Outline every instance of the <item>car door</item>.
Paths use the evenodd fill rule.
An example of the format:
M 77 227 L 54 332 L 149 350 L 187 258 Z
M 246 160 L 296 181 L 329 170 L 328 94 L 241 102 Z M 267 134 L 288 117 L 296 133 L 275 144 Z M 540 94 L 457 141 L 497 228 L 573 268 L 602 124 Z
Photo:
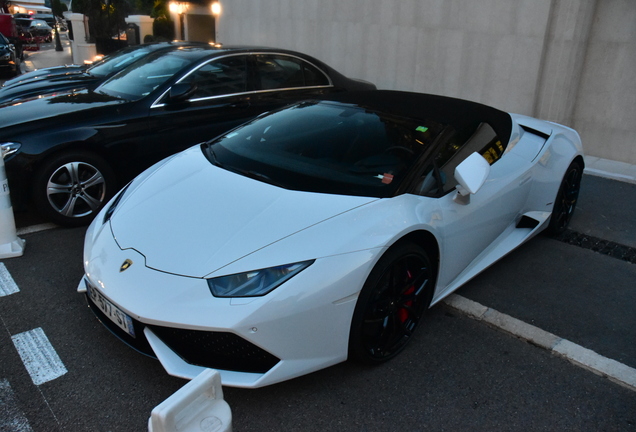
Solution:
M 198 65 L 178 80 L 176 84 L 190 84 L 195 90 L 184 100 L 171 102 L 169 90 L 150 108 L 149 123 L 149 137 L 153 137 L 166 155 L 177 152 L 195 144 L 209 140 L 245 122 L 261 113 L 251 105 L 252 96 L 246 54 L 216 58 Z
M 441 235 L 440 241 L 441 257 L 438 285 L 443 290 L 435 295 L 443 295 L 446 289 L 453 289 L 454 284 L 464 271 L 479 263 L 480 255 L 506 237 L 519 220 L 525 209 L 531 185 L 531 163 L 513 154 L 504 154 L 505 146 L 488 123 L 481 123 L 466 141 L 449 139 L 439 147 L 432 164 L 425 171 L 420 187 L 420 194 L 427 196 L 437 196 L 437 209 L 435 214 Z M 489 174 L 484 184 L 477 192 L 464 200 L 458 199 L 455 187 L 458 183 L 454 176 L 455 168 L 475 151 L 481 154 L 491 165 Z M 431 176 L 437 178 L 436 182 L 429 182 Z
M 315 65 L 299 57 L 282 53 L 264 53 L 252 53 L 251 61 L 254 77 L 255 94 L 251 104 L 258 110 L 264 112 L 279 108 L 294 102 L 306 99 L 312 99 L 335 91 L 333 84 L 327 74 Z

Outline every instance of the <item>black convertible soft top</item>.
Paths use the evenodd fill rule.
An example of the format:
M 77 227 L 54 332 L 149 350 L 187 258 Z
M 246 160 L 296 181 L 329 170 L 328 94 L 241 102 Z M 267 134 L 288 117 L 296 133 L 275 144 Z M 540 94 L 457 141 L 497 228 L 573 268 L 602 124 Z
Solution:
M 417 119 L 433 118 L 441 122 L 458 126 L 483 122 L 488 123 L 494 130 L 503 143 L 507 143 L 510 138 L 512 126 L 512 119 L 508 113 L 489 106 L 474 102 L 445 96 L 409 92 L 385 90 L 374 90 L 370 91 L 338 93 L 326 96 L 325 99 L 346 103 L 351 103 L 372 110 L 408 118 Z

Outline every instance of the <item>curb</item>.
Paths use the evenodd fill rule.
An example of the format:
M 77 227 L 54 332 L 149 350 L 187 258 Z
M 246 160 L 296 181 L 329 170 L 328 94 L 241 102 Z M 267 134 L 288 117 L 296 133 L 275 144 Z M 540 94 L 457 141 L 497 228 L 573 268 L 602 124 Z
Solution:
M 51 223 L 43 223 L 41 224 L 33 225 L 21 228 L 17 228 L 17 236 L 35 233 L 48 230 L 53 229 L 58 227 L 58 225 Z
M 605 357 L 595 352 L 527 323 L 456 294 L 452 294 L 442 301 L 449 307 L 478 321 L 482 321 L 503 331 L 566 359 L 576 365 L 608 379 L 632 391 L 636 391 L 636 369 L 611 359 Z
M 36 69 L 32 61 L 28 60 L 23 60 L 21 63 L 21 67 L 22 73 L 33 71 Z
M 636 178 L 629 175 L 619 174 L 621 173 L 615 173 L 598 169 L 589 168 L 585 168 L 584 173 L 585 174 L 591 175 L 608 179 L 613 180 L 620 181 L 633 184 L 636 184 Z

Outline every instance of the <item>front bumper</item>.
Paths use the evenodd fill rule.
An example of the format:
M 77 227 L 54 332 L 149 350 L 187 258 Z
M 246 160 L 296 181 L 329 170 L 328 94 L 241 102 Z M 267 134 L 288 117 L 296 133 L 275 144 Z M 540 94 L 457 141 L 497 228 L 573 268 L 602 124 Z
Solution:
M 132 320 L 136 337 L 132 337 L 113 322 L 98 308 L 87 293 L 86 298 L 89 306 L 100 322 L 122 341 L 138 351 L 151 357 L 158 358 L 152 346 L 159 351 L 168 350 L 173 352 L 186 363 L 198 367 L 259 374 L 265 374 L 281 360 L 235 334 L 226 332 L 196 330 L 175 328 L 153 325 L 147 325 L 133 318 Z M 85 277 L 81 283 L 88 283 Z
M 192 379 L 206 367 L 220 370 L 223 385 L 252 388 L 264 386 L 306 374 L 346 360 L 350 325 L 358 294 L 379 251 L 363 251 L 319 259 L 311 266 L 267 295 L 253 298 L 216 298 L 212 296 L 205 280 L 163 273 L 146 267 L 143 255 L 131 249 L 121 250 L 113 238 L 108 223 L 99 226 L 99 215 L 87 232 L 84 257 L 86 273 L 77 290 L 86 293 L 86 283 L 97 287 L 101 294 L 132 318 L 136 337 L 129 336 L 102 313 L 87 296 L 89 304 L 103 324 L 123 341 L 143 353 L 157 358 L 169 374 Z M 134 263 L 126 271 L 120 271 L 121 264 L 128 259 Z

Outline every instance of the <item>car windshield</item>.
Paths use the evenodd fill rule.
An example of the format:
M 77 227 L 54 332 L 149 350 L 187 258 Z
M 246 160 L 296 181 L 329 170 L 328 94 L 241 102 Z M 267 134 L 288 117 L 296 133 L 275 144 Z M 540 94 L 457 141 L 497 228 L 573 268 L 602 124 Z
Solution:
M 377 197 L 393 196 L 422 153 L 423 154 L 448 127 L 434 120 L 413 120 L 368 110 L 354 105 L 331 102 L 312 102 L 298 104 L 283 110 L 265 115 L 203 146 L 203 151 L 211 162 L 226 169 L 289 189 L 325 193 Z
M 192 55 L 194 51 L 187 49 L 180 49 L 172 51 L 152 54 L 132 64 L 106 81 L 96 89 L 97 92 L 131 101 L 138 100 L 146 96 L 171 78 L 182 69 L 198 60 L 201 55 Z
M 30 26 L 33 27 L 48 28 L 46 27 L 50 28 L 46 22 L 42 20 L 34 19 L 30 21 L 32 22 L 31 23 Z
M 27 28 L 31 25 L 32 20 L 28 18 L 22 18 L 18 19 L 15 19 L 16 24 L 22 27 Z
M 89 67 L 86 72 L 91 75 L 100 78 L 108 76 L 122 69 L 152 52 L 153 51 L 146 46 L 139 45 L 132 47 L 123 49 L 105 58 L 99 62 Z

